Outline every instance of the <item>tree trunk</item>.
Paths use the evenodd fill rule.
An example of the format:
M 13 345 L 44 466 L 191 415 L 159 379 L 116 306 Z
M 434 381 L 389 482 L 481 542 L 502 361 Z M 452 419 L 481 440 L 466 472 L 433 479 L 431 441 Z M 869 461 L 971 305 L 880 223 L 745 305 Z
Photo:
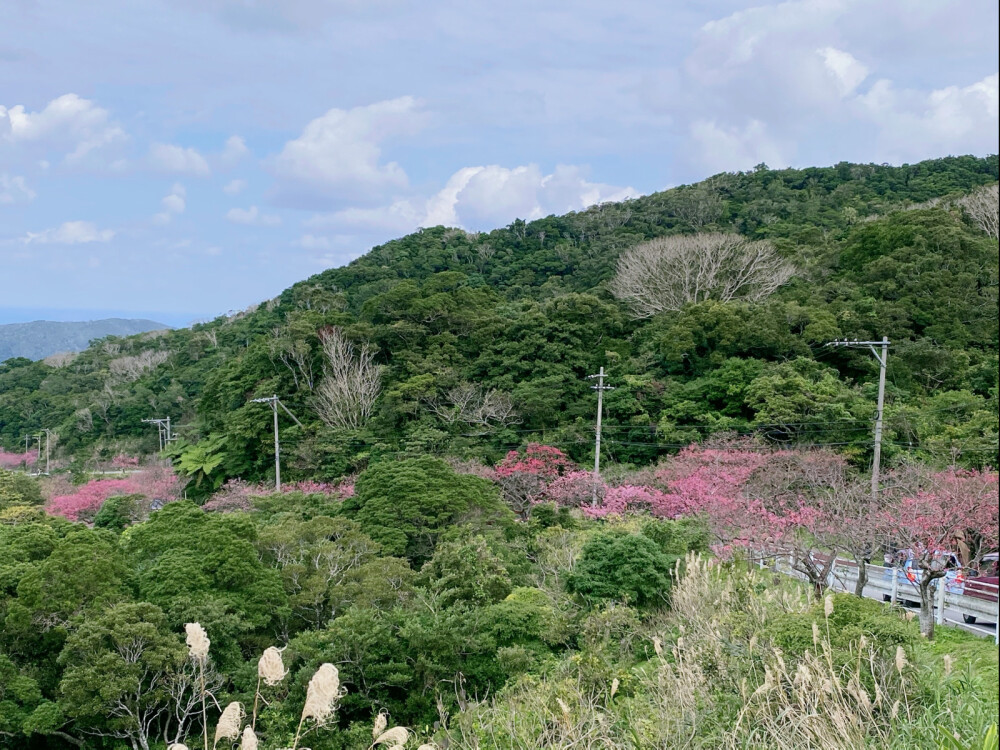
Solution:
M 855 590 L 855 595 L 862 598 L 864 597 L 864 588 L 868 581 L 867 566 L 863 559 L 858 564 L 858 575 Z
M 929 640 L 933 639 L 935 622 L 934 617 L 934 592 L 933 581 L 928 575 L 927 571 L 924 571 L 919 587 L 920 597 L 920 608 L 919 619 L 920 633 Z

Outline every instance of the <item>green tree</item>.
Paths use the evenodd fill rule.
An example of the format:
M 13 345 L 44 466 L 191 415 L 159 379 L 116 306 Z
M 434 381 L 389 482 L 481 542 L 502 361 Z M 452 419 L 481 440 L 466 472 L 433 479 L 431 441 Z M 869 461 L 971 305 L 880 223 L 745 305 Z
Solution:
M 355 485 L 355 496 L 343 502 L 344 512 L 357 519 L 364 531 L 383 546 L 389 554 L 403 556 L 418 566 L 432 555 L 439 535 L 449 525 L 462 520 L 487 526 L 509 522 L 511 515 L 503 506 L 496 490 L 488 481 L 474 476 L 457 474 L 443 461 L 428 456 L 400 461 L 384 461 L 365 471 Z

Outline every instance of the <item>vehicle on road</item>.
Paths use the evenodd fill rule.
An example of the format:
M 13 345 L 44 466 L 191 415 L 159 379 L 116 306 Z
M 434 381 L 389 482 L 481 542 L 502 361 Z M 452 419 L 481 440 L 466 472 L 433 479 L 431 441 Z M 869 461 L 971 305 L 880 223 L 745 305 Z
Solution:
M 886 580 L 891 581 L 894 574 L 897 578 L 897 599 L 910 606 L 919 606 L 919 586 L 922 575 L 922 571 L 917 565 L 911 550 L 899 550 L 891 560 L 888 559 L 884 576 Z M 943 560 L 946 571 L 943 578 L 946 593 L 961 594 L 964 586 L 966 577 L 958 556 L 953 552 L 941 551 L 935 553 L 935 557 Z M 884 601 L 890 601 L 890 595 L 883 595 Z
M 968 571 L 960 593 L 966 596 L 987 601 L 998 602 L 1000 589 L 1000 575 L 998 575 L 998 566 L 1000 566 L 1000 553 L 994 552 L 983 556 L 980 569 Z M 977 620 L 977 615 L 962 613 L 963 619 L 967 624 L 975 624 Z

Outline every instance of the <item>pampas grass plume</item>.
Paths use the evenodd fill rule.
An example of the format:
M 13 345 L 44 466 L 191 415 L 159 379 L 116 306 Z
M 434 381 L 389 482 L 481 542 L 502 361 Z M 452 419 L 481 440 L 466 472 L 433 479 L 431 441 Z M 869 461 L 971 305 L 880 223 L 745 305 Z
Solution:
M 897 672 L 901 674 L 903 670 L 907 665 L 907 660 L 903 646 L 897 646 L 895 657 L 895 664 Z
M 282 661 L 281 650 L 273 646 L 267 648 L 263 653 L 258 662 L 258 676 L 266 685 L 273 686 L 281 682 L 287 674 Z
M 662 640 L 657 636 L 652 638 L 655 654 L 661 657 L 663 652 L 662 644 Z
M 953 668 L 953 660 L 951 655 L 945 654 L 943 658 L 944 670 L 945 676 L 948 676 L 951 672 Z
M 373 740 L 377 739 L 381 733 L 385 731 L 388 723 L 386 713 L 380 712 L 375 718 L 373 725 L 372 734 Z
M 185 744 L 181 743 L 176 743 L 169 746 L 167 750 L 188 750 L 188 748 Z
M 396 746 L 403 746 L 409 738 L 409 731 L 403 727 L 397 726 L 383 732 L 373 741 L 373 747 L 379 745 L 391 745 L 390 750 Z
M 832 595 L 826 595 L 824 603 L 824 614 L 827 619 L 833 614 L 834 610 L 834 604 Z
M 323 724 L 331 715 L 340 696 L 339 674 L 337 668 L 329 663 L 323 663 L 309 681 L 307 695 L 302 715 L 303 719 L 312 718 L 319 724 Z
M 236 740 L 240 738 L 240 730 L 245 713 L 242 704 L 238 702 L 232 702 L 226 706 L 217 724 L 215 735 L 214 745 L 217 745 L 220 739 Z
M 254 732 L 252 727 L 248 726 L 243 730 L 241 741 L 240 750 L 258 750 L 258 740 Z
M 186 636 L 186 641 L 189 651 L 189 655 L 196 660 L 203 661 L 207 658 L 210 645 L 210 641 L 204 628 L 198 622 L 185 624 Z

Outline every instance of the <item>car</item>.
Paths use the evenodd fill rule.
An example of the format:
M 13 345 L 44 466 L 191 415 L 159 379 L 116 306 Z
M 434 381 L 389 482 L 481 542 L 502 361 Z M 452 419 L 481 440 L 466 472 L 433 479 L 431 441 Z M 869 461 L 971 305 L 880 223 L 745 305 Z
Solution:
M 909 606 L 917 606 L 919 602 L 919 584 L 923 573 L 916 564 L 911 549 L 898 550 L 895 555 L 886 555 L 886 564 L 885 579 L 891 581 L 894 574 L 897 578 L 897 599 Z M 944 560 L 945 568 L 944 584 L 948 593 L 961 593 L 965 582 L 965 576 L 958 556 L 954 553 L 942 550 L 935 553 L 935 557 Z M 891 597 L 886 594 L 883 599 L 889 602 Z
M 980 568 L 976 570 L 971 570 L 967 573 L 962 592 L 963 595 L 978 599 L 995 602 L 999 600 L 998 592 L 1000 588 L 1000 575 L 998 575 L 998 565 L 1000 565 L 1000 553 L 994 552 L 983 556 Z M 976 624 L 977 616 L 963 613 L 963 620 L 969 624 Z

